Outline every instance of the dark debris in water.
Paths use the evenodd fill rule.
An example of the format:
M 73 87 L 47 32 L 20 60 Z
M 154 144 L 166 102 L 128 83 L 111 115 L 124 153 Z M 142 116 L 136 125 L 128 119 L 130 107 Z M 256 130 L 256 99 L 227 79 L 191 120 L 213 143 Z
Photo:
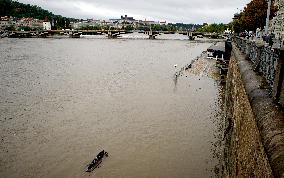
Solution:
M 87 167 L 85 171 L 87 172 L 91 172 L 95 170 L 93 169 L 99 168 L 101 163 L 102 163 L 102 161 L 104 157 L 108 157 L 109 156 L 108 152 L 107 152 L 103 150 L 98 154 L 97 155 L 94 159 L 93 159 L 91 163 L 87 165 Z

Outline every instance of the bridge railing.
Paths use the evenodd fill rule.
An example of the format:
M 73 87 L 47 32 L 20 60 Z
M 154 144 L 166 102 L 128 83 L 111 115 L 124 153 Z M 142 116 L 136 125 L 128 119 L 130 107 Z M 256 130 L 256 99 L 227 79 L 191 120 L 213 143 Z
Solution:
M 243 54 L 245 54 L 246 58 L 252 62 L 253 64 L 253 69 L 254 71 L 259 73 L 265 78 L 269 88 L 270 92 L 275 100 L 280 101 L 278 100 L 284 99 L 284 93 L 283 94 L 284 86 L 284 79 L 283 81 L 284 75 L 283 71 L 284 69 L 284 52 L 283 48 L 281 49 L 277 48 L 275 49 L 262 43 L 260 43 L 239 37 L 234 37 L 234 42 L 235 44 Z M 284 104 L 284 100 L 283 101 L 283 106 Z

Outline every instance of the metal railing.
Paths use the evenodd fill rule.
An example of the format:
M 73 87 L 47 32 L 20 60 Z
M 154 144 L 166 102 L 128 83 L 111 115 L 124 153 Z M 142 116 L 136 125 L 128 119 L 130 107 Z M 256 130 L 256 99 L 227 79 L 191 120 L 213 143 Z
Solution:
M 253 64 L 254 71 L 259 72 L 266 80 L 272 92 L 272 90 L 274 85 L 276 70 L 277 64 L 280 56 L 279 52 L 280 51 L 276 49 L 272 49 L 271 47 L 263 45 L 264 44 L 257 44 L 257 43 L 253 41 L 248 41 L 250 40 L 238 37 L 234 37 L 234 41 L 236 45 L 240 50 L 241 52 L 245 54 L 247 59 L 251 61 Z

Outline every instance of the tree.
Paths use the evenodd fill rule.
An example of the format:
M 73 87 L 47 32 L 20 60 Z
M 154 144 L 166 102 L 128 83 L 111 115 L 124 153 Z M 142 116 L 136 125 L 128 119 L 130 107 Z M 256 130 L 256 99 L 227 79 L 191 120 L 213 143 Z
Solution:
M 161 25 L 157 24 L 152 24 L 151 26 L 151 30 L 156 31 L 161 31 L 162 30 Z
M 25 26 L 21 26 L 23 27 L 19 27 L 18 30 L 29 31 L 33 30 L 32 29 L 31 27 Z
M 222 24 L 218 24 L 214 23 L 215 24 L 206 25 L 197 29 L 196 31 L 199 32 L 208 32 L 213 33 L 213 32 L 217 33 L 221 33 L 225 31 L 228 27 L 228 25 L 224 24 L 220 23 Z
M 11 26 L 9 26 L 5 28 L 5 30 L 12 31 L 16 31 L 16 27 L 13 25 Z
M 234 31 L 236 32 L 240 32 L 245 30 L 250 31 L 255 31 L 258 27 L 262 28 L 265 26 L 267 14 L 268 2 L 265 0 L 252 0 L 251 2 L 247 4 L 242 13 L 240 13 L 239 17 L 233 22 L 234 26 Z M 277 9 L 274 5 L 272 5 L 271 8 L 271 12 L 270 19 L 271 19 L 275 16 Z M 274 4 L 273 2 L 271 3 Z
M 28 17 L 32 17 L 38 19 L 44 20 L 47 17 L 50 21 L 54 19 L 54 25 L 53 29 L 69 28 L 70 22 L 70 21 L 74 21 L 74 19 L 70 18 L 63 17 L 59 15 L 54 15 L 54 14 L 35 5 L 25 4 L 10 0 L 0 0 L 0 16 L 10 16 L 19 18 Z
M 127 25 L 125 28 L 126 31 L 130 31 L 134 30 L 134 27 L 131 25 Z
M 79 29 L 82 30 L 101 30 L 101 27 L 99 25 L 93 26 L 86 25 L 88 26 L 84 26 Z M 112 27 L 111 30 L 113 30 Z
M 12 7 L 11 0 L 0 0 L 0 16 L 4 16 L 8 14 L 9 14 L 9 13 L 12 8 L 11 5 Z

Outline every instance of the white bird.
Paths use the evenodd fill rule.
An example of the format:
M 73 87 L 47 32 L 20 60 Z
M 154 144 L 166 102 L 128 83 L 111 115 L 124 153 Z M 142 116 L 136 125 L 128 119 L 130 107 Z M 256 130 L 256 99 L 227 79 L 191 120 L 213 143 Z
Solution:
M 175 64 L 174 66 L 176 69 L 177 65 L 177 64 Z

